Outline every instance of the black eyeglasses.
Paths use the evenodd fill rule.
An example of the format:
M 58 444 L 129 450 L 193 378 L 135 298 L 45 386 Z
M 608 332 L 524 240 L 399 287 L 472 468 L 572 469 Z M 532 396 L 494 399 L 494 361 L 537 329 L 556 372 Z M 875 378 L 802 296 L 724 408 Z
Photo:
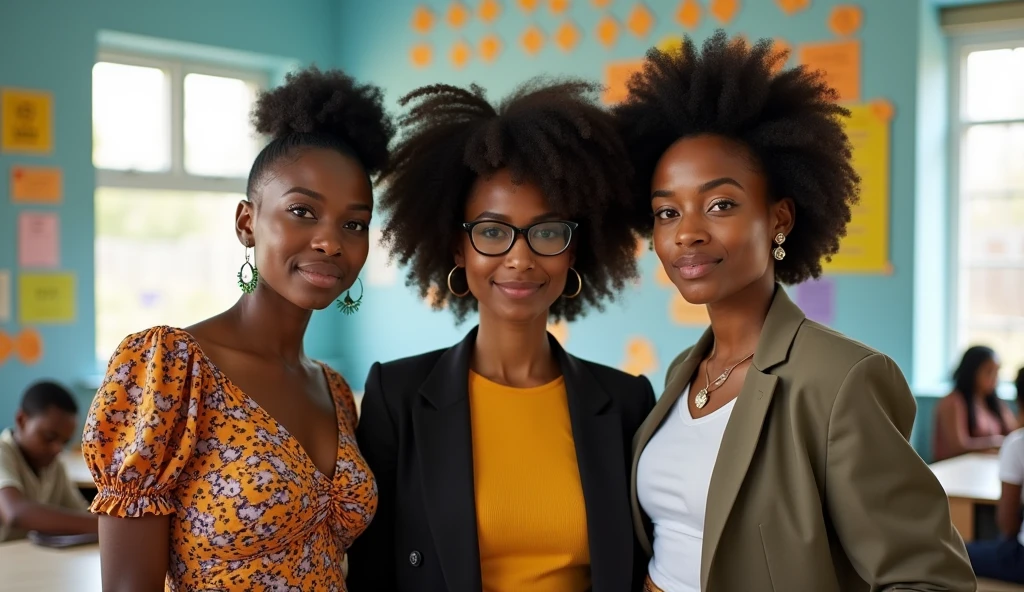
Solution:
M 571 241 L 573 232 L 578 226 L 577 222 L 565 221 L 545 221 L 532 224 L 523 229 L 507 223 L 490 220 L 479 220 L 472 222 L 466 222 L 461 226 L 469 233 L 472 245 L 476 251 L 485 256 L 500 256 L 509 252 L 520 234 L 524 236 L 530 249 L 539 256 L 558 256 L 567 249 Z

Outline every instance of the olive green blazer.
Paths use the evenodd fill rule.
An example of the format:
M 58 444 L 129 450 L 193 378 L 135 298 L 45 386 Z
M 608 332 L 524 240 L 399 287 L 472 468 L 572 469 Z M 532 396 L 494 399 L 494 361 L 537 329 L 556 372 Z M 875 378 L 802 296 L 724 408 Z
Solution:
M 701 562 L 701 588 L 705 592 L 975 591 L 976 581 L 962 541 L 951 523 L 947 497 L 934 475 L 908 442 L 917 406 L 902 372 L 890 358 L 811 320 L 777 287 L 758 345 L 727 426 L 709 486 Z M 665 392 L 634 438 L 631 486 L 634 525 L 642 548 L 651 555 L 653 527 L 637 501 L 637 463 L 644 449 L 693 376 L 714 339 L 709 329 L 694 346 L 682 353 L 668 368 Z

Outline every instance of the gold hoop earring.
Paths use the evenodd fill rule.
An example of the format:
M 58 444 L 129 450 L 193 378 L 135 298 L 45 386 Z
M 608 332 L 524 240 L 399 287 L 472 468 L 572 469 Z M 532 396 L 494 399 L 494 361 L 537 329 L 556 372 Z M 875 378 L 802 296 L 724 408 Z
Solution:
M 456 270 L 460 269 L 460 267 L 456 265 L 449 273 L 447 277 L 447 286 L 450 292 L 455 296 L 459 298 L 464 297 L 470 293 L 470 291 L 467 284 L 467 290 L 461 293 L 455 291 L 452 286 L 452 277 Z
M 782 261 L 786 255 L 785 251 L 781 245 L 785 242 L 786 238 L 785 234 L 779 232 L 774 238 L 774 242 L 778 245 L 773 249 L 772 254 L 774 258 L 779 261 Z
M 563 294 L 563 297 L 570 299 L 576 298 L 580 293 L 582 289 L 582 279 L 578 271 L 571 267 L 568 269 L 573 272 L 577 277 L 577 288 L 575 292 L 571 295 Z

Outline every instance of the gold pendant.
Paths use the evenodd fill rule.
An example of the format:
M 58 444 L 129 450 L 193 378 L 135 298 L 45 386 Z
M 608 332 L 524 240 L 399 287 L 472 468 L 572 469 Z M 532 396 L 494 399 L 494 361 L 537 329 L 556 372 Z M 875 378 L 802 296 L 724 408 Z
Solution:
M 698 409 L 702 409 L 706 405 L 708 401 L 708 394 L 706 389 L 701 389 L 697 394 L 695 398 L 695 404 Z

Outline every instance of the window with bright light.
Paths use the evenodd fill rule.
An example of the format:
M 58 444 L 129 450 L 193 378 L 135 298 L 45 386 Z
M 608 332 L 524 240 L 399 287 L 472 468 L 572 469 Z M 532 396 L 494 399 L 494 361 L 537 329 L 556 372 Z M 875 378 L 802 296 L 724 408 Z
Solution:
M 958 226 L 957 307 L 957 347 L 959 352 L 970 345 L 981 344 L 995 348 L 1003 362 L 1003 377 L 1011 381 L 1019 368 L 1024 367 L 1024 45 L 1023 41 L 1003 47 L 967 50 L 961 63 L 959 110 Z
M 156 325 L 187 326 L 229 308 L 239 296 L 235 275 L 244 259 L 244 252 L 234 233 L 234 216 L 237 203 L 243 199 L 248 171 L 263 142 L 248 122 L 258 91 L 267 85 L 262 73 L 217 70 L 176 62 L 103 55 L 93 67 L 93 162 L 97 170 L 95 239 L 96 349 L 98 358 L 105 361 L 125 335 Z

